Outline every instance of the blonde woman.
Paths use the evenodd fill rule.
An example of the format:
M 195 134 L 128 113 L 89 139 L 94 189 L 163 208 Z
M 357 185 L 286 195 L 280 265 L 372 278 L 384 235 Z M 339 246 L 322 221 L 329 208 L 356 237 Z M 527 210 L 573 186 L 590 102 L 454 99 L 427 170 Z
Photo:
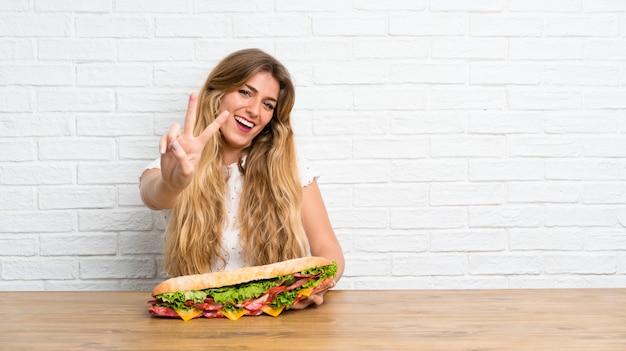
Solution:
M 322 256 L 338 262 L 338 280 L 343 273 L 344 261 L 342 250 L 333 230 L 315 177 L 308 174 L 308 169 L 298 163 L 290 117 L 295 98 L 294 86 L 285 67 L 273 57 L 258 49 L 236 51 L 223 59 L 211 72 L 199 94 L 191 94 L 183 129 L 176 123 L 159 142 L 160 159 L 149 165 L 140 177 L 140 194 L 145 205 L 154 210 L 166 210 L 167 225 L 164 258 L 166 272 L 170 277 L 267 264 L 308 255 Z M 293 307 L 300 308 L 323 303 L 323 291 Z

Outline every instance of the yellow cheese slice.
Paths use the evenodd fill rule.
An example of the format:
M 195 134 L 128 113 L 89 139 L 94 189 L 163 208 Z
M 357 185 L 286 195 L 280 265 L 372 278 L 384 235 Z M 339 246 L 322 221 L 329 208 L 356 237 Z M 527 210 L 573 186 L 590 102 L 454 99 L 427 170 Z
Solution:
M 245 309 L 241 309 L 237 311 L 233 311 L 231 310 L 227 311 L 220 309 L 219 311 L 226 317 L 231 320 L 236 320 L 240 318 L 247 313 Z
M 176 310 L 177 314 L 185 321 L 191 320 L 201 314 L 204 311 L 193 308 L 189 310 Z
M 276 309 L 273 308 L 268 305 L 266 305 L 261 308 L 261 309 L 263 312 L 274 317 L 278 317 L 278 315 L 280 315 L 285 308 L 285 306 L 284 305 Z
M 312 288 L 303 288 L 305 289 L 301 289 L 298 295 L 301 296 L 308 297 L 312 294 L 313 290 Z

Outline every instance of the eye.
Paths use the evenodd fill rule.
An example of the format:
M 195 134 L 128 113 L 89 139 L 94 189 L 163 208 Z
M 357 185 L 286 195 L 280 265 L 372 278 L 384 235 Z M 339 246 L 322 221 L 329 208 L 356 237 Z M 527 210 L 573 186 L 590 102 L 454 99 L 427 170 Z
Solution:
M 247 97 L 250 97 L 251 96 L 251 92 L 248 90 L 244 89 L 240 89 L 239 92 L 242 96 L 243 95 Z
M 268 102 L 265 102 L 264 104 L 267 109 L 270 110 L 274 110 L 275 108 L 276 107 L 272 104 Z

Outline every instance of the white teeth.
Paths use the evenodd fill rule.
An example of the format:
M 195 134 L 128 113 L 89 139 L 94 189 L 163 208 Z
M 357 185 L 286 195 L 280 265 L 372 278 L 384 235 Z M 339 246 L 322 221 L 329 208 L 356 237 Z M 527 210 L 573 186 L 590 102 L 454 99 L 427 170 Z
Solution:
M 245 119 L 238 116 L 235 116 L 236 121 L 237 121 L 247 127 L 250 128 L 254 127 L 254 125 L 253 123 L 246 120 Z

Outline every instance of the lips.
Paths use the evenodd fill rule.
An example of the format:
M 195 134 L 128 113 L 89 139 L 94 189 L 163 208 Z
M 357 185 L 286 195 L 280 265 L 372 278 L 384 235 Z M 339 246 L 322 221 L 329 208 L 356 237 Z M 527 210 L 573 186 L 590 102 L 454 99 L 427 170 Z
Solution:
M 244 118 L 240 116 L 236 116 L 234 117 L 237 122 L 240 129 L 248 130 L 252 129 L 255 125 L 255 123 Z

